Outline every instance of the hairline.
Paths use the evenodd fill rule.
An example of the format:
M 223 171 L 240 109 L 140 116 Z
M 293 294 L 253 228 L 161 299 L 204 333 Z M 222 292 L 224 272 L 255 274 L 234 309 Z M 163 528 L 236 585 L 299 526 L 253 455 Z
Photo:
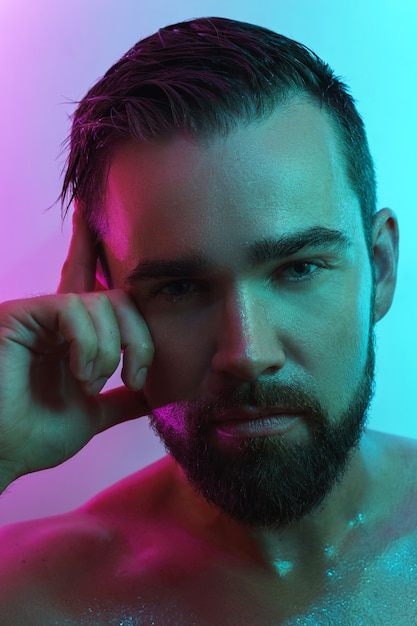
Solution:
M 118 148 L 132 141 L 144 146 L 166 141 L 173 137 L 188 138 L 201 144 L 213 142 L 220 137 L 225 138 L 230 137 L 233 133 L 246 128 L 267 122 L 280 107 L 295 103 L 311 103 L 324 113 L 329 121 L 335 140 L 334 144 L 347 185 L 358 201 L 363 229 L 366 237 L 366 226 L 364 222 L 364 212 L 359 194 L 356 189 L 349 171 L 349 152 L 346 142 L 346 138 L 340 120 L 337 115 L 325 102 L 321 101 L 318 96 L 300 88 L 289 88 L 276 94 L 276 99 L 270 101 L 262 114 L 244 118 L 230 114 L 230 124 L 227 129 L 220 127 L 212 129 L 205 129 L 194 132 L 184 128 L 174 129 L 170 132 L 157 134 L 144 141 L 137 140 L 133 136 L 116 138 L 113 144 L 109 145 L 102 170 L 96 202 L 91 213 L 94 217 L 94 224 L 90 224 L 98 241 L 102 239 L 106 232 L 107 224 L 107 202 L 106 197 L 107 183 L 112 161 Z

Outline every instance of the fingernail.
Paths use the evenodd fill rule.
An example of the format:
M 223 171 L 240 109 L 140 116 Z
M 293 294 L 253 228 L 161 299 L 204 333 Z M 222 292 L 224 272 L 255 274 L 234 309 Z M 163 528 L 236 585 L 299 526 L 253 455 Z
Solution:
M 97 395 L 102 389 L 106 383 L 108 379 L 107 377 L 102 377 L 87 385 L 87 390 L 90 395 Z
M 142 367 L 144 368 L 139 369 L 134 379 L 133 384 L 135 388 L 140 389 L 144 386 L 147 374 L 147 370 L 148 371 L 146 367 Z

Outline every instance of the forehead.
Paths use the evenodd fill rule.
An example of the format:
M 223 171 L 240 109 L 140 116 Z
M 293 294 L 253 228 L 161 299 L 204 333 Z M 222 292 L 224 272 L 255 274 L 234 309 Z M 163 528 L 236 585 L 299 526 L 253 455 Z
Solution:
M 234 246 L 247 245 L 251 240 L 273 235 L 281 236 L 296 230 L 319 226 L 348 230 L 353 237 L 360 237 L 361 225 L 359 203 L 347 180 L 338 140 L 328 114 L 313 103 L 299 101 L 280 107 L 266 120 L 241 127 L 226 137 L 218 136 L 205 140 L 179 135 L 146 144 L 140 144 L 130 141 L 118 148 L 111 162 L 106 189 L 106 211 L 109 226 L 104 239 L 112 258 L 127 264 L 137 262 L 137 256 L 202 251 L 215 255 Z

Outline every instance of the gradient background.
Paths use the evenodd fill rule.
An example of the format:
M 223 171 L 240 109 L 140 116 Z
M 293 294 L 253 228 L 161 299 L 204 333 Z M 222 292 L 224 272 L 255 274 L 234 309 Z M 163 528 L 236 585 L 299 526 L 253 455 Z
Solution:
M 73 103 L 136 41 L 168 23 L 203 15 L 215 15 L 256 22 L 305 43 L 326 60 L 349 85 L 365 120 L 379 180 L 379 205 L 392 207 L 399 217 L 402 236 L 399 281 L 395 302 L 388 316 L 378 325 L 377 390 L 370 419 L 371 428 L 409 437 L 417 437 L 415 402 L 417 341 L 415 328 L 417 317 L 416 276 L 417 254 L 415 235 L 417 228 L 416 194 L 417 98 L 417 4 L 412 0 L 371 0 L 348 3 L 335 0 L 273 0 L 249 3 L 242 0 L 152 0 L 72 0 L 68 2 L 53 0 L 0 0 L 0 300 L 54 292 L 69 239 L 69 223 L 61 227 L 59 205 L 47 211 L 59 195 L 64 155 L 60 154 L 61 144 L 68 134 Z M 0 524 L 57 513 L 71 509 L 114 481 L 163 455 L 164 451 L 143 419 L 117 427 L 99 436 L 74 458 L 57 468 L 19 479 L 1 497 Z

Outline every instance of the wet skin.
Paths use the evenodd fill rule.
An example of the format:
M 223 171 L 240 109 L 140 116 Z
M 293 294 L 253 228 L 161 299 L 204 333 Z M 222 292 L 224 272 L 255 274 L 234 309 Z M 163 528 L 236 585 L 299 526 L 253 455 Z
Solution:
M 299 101 L 279 110 L 265 122 L 241 128 L 226 138 L 217 137 L 203 142 L 180 136 L 143 146 L 128 142 L 115 153 L 107 180 L 107 226 L 104 247 L 114 286 L 127 286 L 150 330 L 156 353 L 144 388 L 151 407 L 165 416 L 180 435 L 187 436 L 180 402 L 198 400 L 255 380 L 299 384 L 316 395 L 336 425 L 352 399 L 365 366 L 372 312 L 376 323 L 391 306 L 396 271 L 396 224 L 391 212 L 383 210 L 374 217 L 372 262 L 375 268 L 375 301 L 371 303 L 372 275 L 358 201 L 346 178 L 335 135 L 327 115 L 313 104 Z M 379 614 L 386 624 L 413 617 L 412 593 L 416 585 L 412 576 L 400 587 L 395 569 L 383 566 L 401 557 L 402 580 L 414 563 L 416 509 L 414 499 L 415 446 L 371 433 L 365 435 L 341 484 L 331 492 L 323 505 L 301 522 L 278 532 L 246 528 L 234 522 L 195 493 L 171 457 L 129 479 L 78 512 L 51 523 L 49 537 L 38 535 L 37 524 L 12 531 L 7 541 L 18 548 L 21 559 L 9 586 L 8 615 L 26 615 L 22 606 L 37 603 L 40 624 L 53 623 L 51 602 L 59 623 L 113 623 L 202 624 L 290 624 L 299 616 L 320 618 L 320 612 L 340 604 L 333 618 L 346 625 Z M 287 242 L 296 233 L 306 241 L 313 229 L 340 234 L 330 243 L 322 239 L 282 256 L 254 261 L 247 251 L 265 240 Z M 311 424 L 301 416 L 287 432 L 275 433 L 285 441 L 308 442 L 312 435 Z M 375 601 L 375 590 L 388 586 L 392 596 Z M 402 592 L 403 617 L 391 608 Z M 192 257 L 195 267 L 183 267 Z M 69 583 L 75 592 L 68 598 Z
M 335 134 L 327 115 L 314 104 L 300 101 L 281 109 L 266 121 L 241 128 L 230 136 L 205 141 L 176 136 L 147 146 L 130 142 L 116 152 L 107 179 L 107 206 L 108 228 L 104 235 L 104 249 L 115 287 L 127 286 L 149 328 L 156 351 L 145 388 L 147 399 L 170 450 L 169 430 L 186 445 L 192 435 L 190 413 L 195 415 L 194 423 L 199 425 L 199 413 L 182 404 L 209 400 L 248 383 L 286 385 L 319 400 L 331 426 L 337 428 L 358 391 L 366 366 L 372 313 L 377 321 L 385 312 L 391 297 L 394 260 L 388 262 L 384 251 L 391 244 L 390 215 L 386 211 L 375 217 L 375 259 L 378 273 L 376 307 L 372 310 L 372 273 L 358 200 L 347 181 Z M 314 442 L 314 425 L 307 414 L 284 415 L 286 432 L 281 434 L 282 419 L 273 408 L 256 432 L 257 438 L 268 435 L 305 447 Z M 231 420 L 212 427 L 207 436 L 210 445 L 233 450 L 245 436 L 238 409 Z M 240 492 L 238 485 L 225 491 Z M 199 481 L 203 493 L 207 485 Z
M 130 274 L 129 287 L 149 327 L 155 347 L 155 356 L 146 387 L 151 407 L 218 393 L 242 382 L 264 379 L 294 380 L 315 391 L 334 419 L 347 406 L 365 362 L 371 312 L 371 272 L 358 203 L 345 178 L 333 132 L 325 115 L 313 105 L 299 104 L 280 112 L 264 124 L 243 129 L 226 139 L 218 138 L 204 144 L 179 137 L 146 147 L 131 143 L 123 147 L 114 158 L 107 181 L 108 229 L 104 237 L 106 255 L 115 286 L 122 286 Z M 257 242 L 288 237 L 317 227 L 339 231 L 351 242 L 346 245 L 316 245 L 278 260 L 252 265 L 247 250 Z M 135 279 L 137 265 L 144 261 L 176 260 L 197 255 L 207 261 L 205 271 L 145 280 Z M 308 437 L 308 428 L 303 424 L 291 436 Z M 311 263 L 303 269 L 292 265 L 298 262 Z M 386 311 L 376 311 L 377 318 Z
M 417 443 L 377 433 L 367 433 L 362 448 L 367 459 L 366 476 L 374 487 L 357 496 L 355 508 L 353 499 L 333 512 L 339 522 L 337 536 L 324 538 L 319 517 L 300 524 L 297 544 L 293 532 L 282 533 L 282 546 L 271 545 L 271 537 L 248 532 L 193 495 L 170 457 L 126 479 L 76 512 L 54 518 L 26 523 L 3 530 L 0 598 L 0 624 L 32 624 L 38 626 L 130 624 L 166 626 L 256 625 L 339 624 L 343 626 L 377 624 L 407 625 L 413 623 L 416 613 L 416 548 L 417 496 L 415 482 Z

